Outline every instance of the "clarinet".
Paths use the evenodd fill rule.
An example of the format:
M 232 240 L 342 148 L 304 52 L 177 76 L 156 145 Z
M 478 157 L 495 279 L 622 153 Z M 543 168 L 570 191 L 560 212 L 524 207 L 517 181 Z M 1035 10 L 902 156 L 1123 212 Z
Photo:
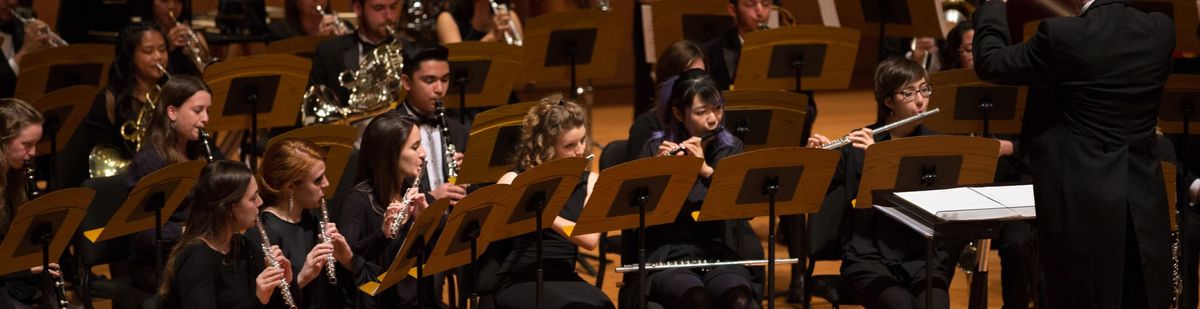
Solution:
M 450 133 L 445 114 L 445 109 L 442 100 L 435 100 L 435 105 L 439 120 L 441 121 L 441 137 L 443 144 L 446 173 L 446 183 L 455 184 L 457 179 L 457 173 L 459 169 L 458 163 L 453 160 L 454 156 L 457 152 L 455 146 L 450 140 Z
M 326 201 L 324 197 L 322 197 L 320 202 L 321 210 L 320 235 L 323 243 L 332 243 L 332 239 L 327 231 L 326 224 L 330 222 L 326 205 Z M 326 272 L 330 285 L 337 285 L 336 270 L 336 259 L 332 254 L 326 255 Z
M 393 238 L 397 237 L 404 221 L 407 221 L 409 214 L 408 209 L 412 202 L 412 199 L 404 198 L 401 202 L 401 210 L 396 218 L 389 224 L 389 231 Z M 410 188 L 419 188 L 420 180 L 422 176 L 423 168 L 418 168 L 418 172 Z M 406 191 L 400 194 L 407 194 L 407 189 Z
M 271 258 L 270 242 L 264 226 L 261 224 L 260 215 L 255 217 L 255 223 L 259 231 L 262 242 L 261 247 L 264 254 L 264 258 L 268 265 L 273 268 L 279 268 L 282 266 L 275 259 Z M 290 285 L 286 278 L 281 278 L 278 287 L 283 298 L 288 307 L 292 309 L 296 309 L 297 305 L 290 292 Z
M 42 195 L 42 192 L 37 188 L 36 167 L 33 161 L 25 161 L 25 170 L 27 185 L 27 196 L 30 201 Z M 57 277 L 50 275 L 54 281 L 55 295 L 58 301 L 59 308 L 68 308 L 69 303 L 65 296 L 66 295 L 65 284 L 62 277 Z M 48 273 L 50 269 L 45 269 L 44 271 Z
M 200 141 L 201 147 L 204 152 L 204 157 L 208 163 L 214 162 L 213 150 L 209 141 L 210 137 L 209 133 L 203 128 L 197 128 Z

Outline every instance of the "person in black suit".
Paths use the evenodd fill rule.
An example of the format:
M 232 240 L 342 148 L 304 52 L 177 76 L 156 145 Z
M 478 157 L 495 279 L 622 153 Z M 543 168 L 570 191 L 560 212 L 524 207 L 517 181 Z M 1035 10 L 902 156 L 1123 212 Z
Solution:
M 431 41 L 418 41 L 405 48 L 404 66 L 401 77 L 401 85 L 406 91 L 406 99 L 395 108 L 402 113 L 415 116 L 419 121 L 419 133 L 422 137 L 421 144 L 428 155 L 424 163 L 423 179 L 421 184 L 422 192 L 426 192 L 430 203 L 438 199 L 450 198 L 452 205 L 466 194 L 466 187 L 453 184 L 450 180 L 450 160 L 461 166 L 468 135 L 466 128 L 456 120 L 438 114 L 436 104 L 443 99 L 449 86 L 450 74 L 448 58 L 448 51 L 445 47 Z M 446 156 L 446 141 L 453 145 L 455 151 L 452 156 Z M 442 134 L 449 132 L 449 136 L 444 139 Z M 443 126 L 448 127 L 444 132 Z
M 975 69 L 980 78 L 991 83 L 1031 85 L 1022 132 L 1023 144 L 1030 156 L 1034 182 L 1040 258 L 1045 271 L 1046 301 L 1049 308 L 1165 308 L 1169 299 L 1170 257 L 1167 203 L 1160 162 L 1154 154 L 1156 118 L 1174 47 L 1174 28 L 1168 16 L 1131 9 L 1129 0 L 1085 0 L 1081 16 L 1052 18 L 1042 21 L 1031 40 L 1010 46 L 1005 2 L 990 0 L 977 9 L 974 45 Z
M 767 22 L 772 3 L 770 0 L 730 0 L 727 9 L 730 15 L 734 17 L 736 27 L 701 45 L 713 80 L 720 90 L 729 90 L 734 81 L 742 47 L 742 36 L 746 34 L 760 29 L 761 25 Z
M 389 42 L 392 37 L 386 28 L 396 26 L 398 15 L 399 0 L 352 0 L 352 5 L 355 13 L 358 17 L 360 27 L 353 33 L 334 37 L 319 44 L 312 58 L 312 65 L 309 78 L 309 85 L 323 85 L 333 91 L 340 104 L 344 105 L 348 100 L 350 91 L 340 85 L 338 75 L 347 71 L 357 71 L 363 56 L 372 51 L 375 47 Z
M 0 62 L 0 98 L 12 97 L 14 93 L 19 66 L 24 56 L 36 51 L 50 48 L 50 36 L 46 34 L 49 29 L 45 23 L 35 19 L 27 24 L 23 24 L 17 17 L 12 14 L 12 10 L 18 9 L 16 0 L 0 0 L 0 53 L 3 57 Z

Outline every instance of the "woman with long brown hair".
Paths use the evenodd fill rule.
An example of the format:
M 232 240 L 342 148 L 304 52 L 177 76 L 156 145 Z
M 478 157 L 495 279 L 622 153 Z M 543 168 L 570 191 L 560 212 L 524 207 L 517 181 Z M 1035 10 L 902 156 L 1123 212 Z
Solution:
M 216 161 L 205 166 L 190 195 L 191 213 L 187 222 L 188 227 L 171 253 L 158 290 L 168 308 L 256 308 L 270 303 L 281 294 L 277 290 L 282 281 L 292 281 L 290 263 L 277 246 L 270 247 L 270 258 L 281 267 L 266 267 L 265 252 L 239 232 L 254 226 L 261 200 L 258 196 L 258 187 L 250 170 L 240 163 L 228 161 Z
M 279 246 L 289 260 L 299 262 L 293 265 L 292 272 L 296 274 L 295 286 L 302 291 L 298 305 L 305 308 L 341 308 L 347 304 L 341 286 L 354 289 L 351 270 L 357 257 L 353 255 L 344 237 L 338 231 L 336 225 L 328 220 L 323 203 L 325 198 L 323 191 L 329 184 L 326 175 L 325 157 L 318 146 L 308 141 L 288 138 L 275 142 L 268 146 L 263 156 L 262 167 L 259 171 L 260 194 L 264 202 L 263 210 L 259 218 L 271 243 Z M 329 259 L 331 255 L 336 260 L 333 277 L 329 277 Z M 258 226 L 245 232 L 250 235 L 259 235 Z M 261 238 L 250 237 L 251 242 L 257 246 L 262 244 Z M 326 237 L 330 238 L 329 242 L 322 241 Z M 341 285 L 333 283 L 336 279 Z

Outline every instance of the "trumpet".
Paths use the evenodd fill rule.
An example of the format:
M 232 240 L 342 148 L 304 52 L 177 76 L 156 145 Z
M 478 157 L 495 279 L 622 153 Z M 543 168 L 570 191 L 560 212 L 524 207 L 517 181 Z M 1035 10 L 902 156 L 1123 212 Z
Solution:
M 401 209 L 396 218 L 389 224 L 389 232 L 392 238 L 397 237 L 403 223 L 408 221 L 409 211 L 409 207 L 413 200 L 404 197 L 401 202 Z M 418 168 L 418 172 L 410 188 L 411 189 L 419 188 L 420 182 L 424 168 Z M 407 190 L 401 193 L 402 195 L 407 193 Z
M 332 239 L 325 226 L 330 222 L 326 204 L 326 200 L 323 196 L 320 201 L 321 220 L 320 223 L 320 235 L 323 243 L 332 243 Z M 336 258 L 331 254 L 326 256 L 326 272 L 330 285 L 337 285 L 336 270 Z
M 68 46 L 69 44 L 56 33 L 51 30 L 47 27 L 47 28 L 42 29 L 41 34 L 48 36 L 49 42 L 50 47 L 57 47 Z M 16 18 L 24 25 L 26 25 L 32 22 L 37 19 L 31 17 L 29 18 L 24 17 L 17 13 L 16 9 L 10 9 L 10 13 Z
M 504 32 L 505 43 L 509 45 L 522 46 L 523 44 L 523 39 L 520 30 L 517 29 L 511 17 L 509 17 L 507 25 L 509 30 Z M 499 4 L 494 0 L 489 0 L 489 1 L 493 14 L 511 13 L 509 5 Z M 601 9 L 607 11 L 607 10 L 607 9 Z M 603 6 L 606 8 L 607 5 Z
M 353 32 L 348 26 L 339 19 L 336 18 L 338 12 L 331 10 L 327 15 L 324 7 L 320 4 L 316 4 L 315 7 L 319 14 L 323 16 L 335 16 L 335 26 L 334 35 L 344 35 Z
M 934 108 L 934 109 L 911 116 L 890 124 L 885 125 L 874 130 L 872 135 L 876 135 L 906 124 L 928 117 L 939 112 L 940 108 Z M 830 150 L 842 147 L 851 143 L 849 139 L 849 134 L 838 139 L 825 144 L 820 147 L 823 149 Z
M 261 224 L 260 216 L 255 216 L 255 223 L 258 229 L 262 241 L 261 248 L 263 252 L 265 261 L 271 268 L 279 268 L 282 266 L 275 259 L 271 258 L 271 243 L 263 225 Z M 290 292 L 290 286 L 286 278 L 281 278 L 278 287 L 283 299 L 289 308 L 296 309 L 297 307 L 296 303 Z
M 435 107 L 438 117 L 441 122 L 441 137 L 443 144 L 445 165 L 446 163 L 446 183 L 455 184 L 457 179 L 457 173 L 459 169 L 458 163 L 453 159 L 455 154 L 457 153 L 456 148 L 450 140 L 450 134 L 445 115 L 445 108 L 442 100 L 435 100 Z
M 202 71 L 209 65 L 217 61 L 216 57 L 211 57 L 208 46 L 201 41 L 195 31 L 189 27 L 186 32 L 188 36 L 186 46 L 191 54 L 190 60 Z M 168 10 L 168 14 L 172 20 L 177 19 L 172 10 Z

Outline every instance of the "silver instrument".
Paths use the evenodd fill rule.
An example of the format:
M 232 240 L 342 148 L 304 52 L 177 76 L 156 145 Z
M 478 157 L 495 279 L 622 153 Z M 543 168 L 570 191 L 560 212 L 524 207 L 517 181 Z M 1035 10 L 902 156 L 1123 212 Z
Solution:
M 275 268 L 281 268 L 280 263 L 271 257 L 271 243 L 263 225 L 262 224 L 260 219 L 261 215 L 256 215 L 255 219 L 255 223 L 258 229 L 262 241 L 261 248 L 263 252 L 265 260 L 270 267 Z M 283 299 L 289 308 L 296 309 L 297 305 L 290 292 L 290 285 L 286 278 L 281 278 L 278 287 Z
M 389 232 L 392 238 L 398 237 L 402 224 L 408 221 L 409 214 L 409 208 L 413 200 L 404 196 L 400 202 L 401 209 L 396 218 L 392 221 L 388 227 L 389 228 Z M 419 188 L 420 182 L 424 169 L 419 167 L 418 172 L 411 185 L 410 190 L 414 188 Z M 408 190 L 400 194 L 406 195 Z M 423 166 L 424 162 L 421 163 Z
M 320 223 L 320 235 L 323 243 L 332 243 L 332 239 L 325 226 L 330 222 L 326 204 L 326 200 L 323 196 L 320 201 L 321 220 Z M 332 254 L 326 256 L 326 272 L 330 285 L 337 285 L 336 270 L 336 259 Z
M 653 263 L 649 263 L 645 265 L 645 270 L 656 270 L 686 268 L 713 268 L 721 266 L 732 266 L 736 265 L 747 266 L 761 266 L 766 265 L 770 262 L 764 258 L 759 260 L 727 261 L 693 260 L 691 261 L 673 261 Z M 617 273 L 622 273 L 637 272 L 639 267 L 637 264 L 630 264 L 615 268 Z M 787 259 L 775 259 L 775 265 L 797 264 L 799 259 L 793 258 Z
M 135 118 L 126 121 L 119 126 L 119 133 L 122 138 L 134 144 L 135 151 L 139 149 L 146 134 L 161 92 L 161 86 L 156 85 L 143 96 L 144 102 L 132 100 L 133 104 L 137 104 L 137 113 Z M 110 177 L 122 172 L 130 162 L 130 158 L 115 146 L 106 144 L 93 147 L 88 156 L 88 168 L 89 178 Z M 171 76 L 162 65 L 156 63 L 155 66 L 168 80 Z
M 523 46 L 523 38 L 520 30 L 516 28 L 512 18 L 510 17 L 507 24 L 509 30 L 504 32 L 505 43 L 509 45 L 519 46 Z M 493 0 L 489 0 L 493 15 L 494 14 L 508 13 L 511 14 L 510 6 L 505 4 L 500 4 Z M 602 10 L 608 11 L 607 10 L 602 8 Z
M 423 0 L 405 0 L 407 6 L 402 13 L 403 17 L 402 29 L 413 37 L 436 40 L 436 17 L 439 12 L 436 11 L 436 7 L 431 6 L 426 7 Z
M 1171 263 L 1172 261 L 1171 278 L 1172 284 L 1170 293 L 1171 297 L 1168 308 L 1173 309 L 1178 309 L 1180 302 L 1180 296 L 1184 290 L 1183 282 L 1180 255 L 1181 253 L 1181 235 L 1178 229 L 1170 232 L 1171 242 Z
M 214 151 L 211 146 L 210 137 L 209 133 L 203 128 L 197 128 L 199 136 L 202 151 L 204 151 L 204 157 L 208 163 L 214 162 Z
M 346 24 L 339 19 L 336 19 L 337 12 L 332 10 L 327 14 L 322 5 L 316 3 L 316 11 L 323 16 L 334 16 L 336 20 L 335 26 L 334 35 L 343 35 L 352 33 L 354 30 L 349 28 Z
M 50 47 L 57 47 L 68 46 L 69 44 L 56 33 L 48 28 L 44 28 L 41 34 L 45 35 L 49 37 L 49 43 Z M 29 18 L 24 17 L 17 13 L 16 9 L 10 9 L 10 13 L 16 18 L 24 25 L 32 22 L 37 19 L 31 17 Z
M 187 29 L 188 40 L 187 40 L 186 46 L 191 53 L 189 61 L 190 60 L 202 71 L 209 65 L 219 60 L 211 56 L 210 51 L 207 45 L 201 42 L 194 30 L 189 27 Z M 168 14 L 172 20 L 177 19 L 172 10 L 168 10 Z
M 934 109 L 905 118 L 893 123 L 888 124 L 875 129 L 873 132 L 873 136 L 887 131 L 930 116 L 939 112 L 940 108 L 934 108 Z M 836 149 L 850 144 L 849 135 L 843 137 L 825 144 L 820 147 L 826 150 Z
M 457 179 L 457 175 L 459 168 L 458 163 L 454 160 L 454 156 L 457 152 L 455 145 L 450 140 L 450 134 L 449 129 L 445 115 L 445 108 L 442 100 L 435 100 L 435 106 L 438 117 L 441 122 L 441 137 L 443 144 L 444 154 L 443 152 L 446 169 L 446 183 L 455 184 Z

